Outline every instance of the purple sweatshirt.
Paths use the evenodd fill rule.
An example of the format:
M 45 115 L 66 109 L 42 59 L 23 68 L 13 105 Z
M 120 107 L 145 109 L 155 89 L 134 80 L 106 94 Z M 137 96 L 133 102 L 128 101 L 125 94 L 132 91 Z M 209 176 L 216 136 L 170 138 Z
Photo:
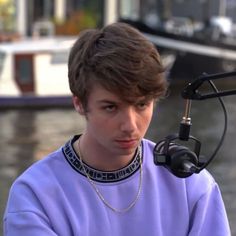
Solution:
M 143 167 L 141 192 L 136 203 L 129 211 L 122 213 L 114 212 L 102 202 L 95 190 L 86 177 L 80 162 L 71 144 L 79 137 L 75 137 L 58 150 L 33 165 L 20 176 L 12 185 L 4 217 L 4 236 L 53 236 L 57 235 L 64 236 L 129 236 L 133 235 L 138 236 L 211 236 L 230 236 L 230 231 L 223 201 L 218 186 L 212 177 L 206 170 L 185 179 L 177 178 L 164 168 L 155 166 L 153 162 L 153 154 L 154 142 L 143 139 L 142 144 L 141 155 L 136 155 L 131 163 L 123 169 L 113 172 L 102 172 L 85 165 L 85 167 L 102 195 L 109 204 L 118 209 L 123 209 L 131 203 L 137 194 L 140 178 L 140 157 L 143 162 Z

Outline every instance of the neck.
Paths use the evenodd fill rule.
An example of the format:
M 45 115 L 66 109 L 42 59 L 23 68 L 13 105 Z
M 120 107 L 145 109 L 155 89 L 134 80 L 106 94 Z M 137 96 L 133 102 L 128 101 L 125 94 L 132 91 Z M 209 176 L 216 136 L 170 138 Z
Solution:
M 80 156 L 84 162 L 95 169 L 103 171 L 112 171 L 120 169 L 126 166 L 131 162 L 135 155 L 135 152 L 131 153 L 127 155 L 120 155 L 112 153 L 106 150 L 105 150 L 98 145 L 90 142 L 87 142 L 87 138 L 86 135 L 81 135 L 79 139 L 73 144 L 73 147 L 78 156 Z

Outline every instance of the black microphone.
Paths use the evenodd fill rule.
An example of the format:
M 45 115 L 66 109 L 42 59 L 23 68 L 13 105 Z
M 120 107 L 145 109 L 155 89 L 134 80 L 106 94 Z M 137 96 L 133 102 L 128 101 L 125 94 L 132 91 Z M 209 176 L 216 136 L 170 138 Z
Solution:
M 170 172 L 176 176 L 181 178 L 185 178 L 190 176 L 194 173 L 199 173 L 204 163 L 199 160 L 201 144 L 199 140 L 194 137 L 190 135 L 191 119 L 189 116 L 191 104 L 191 100 L 187 100 L 185 109 L 185 113 L 180 124 L 179 133 L 170 135 L 156 144 L 153 151 L 154 157 L 154 163 L 157 165 L 166 167 Z M 190 140 L 194 142 L 194 151 L 192 151 L 187 147 L 174 142 L 175 140 L 186 141 Z
M 199 173 L 199 166 L 200 164 L 198 154 L 186 147 L 175 142 L 173 142 L 173 140 L 178 138 L 178 137 L 177 133 L 176 135 L 171 135 L 166 137 L 165 139 L 158 142 L 154 148 L 154 163 L 157 165 L 166 167 L 170 172 L 176 176 L 181 178 L 185 178 L 190 176 L 194 173 Z M 199 149 L 199 145 L 201 145 L 196 140 L 197 149 Z
M 176 176 L 181 178 L 185 178 L 190 176 L 195 173 L 199 173 L 210 164 L 219 150 L 224 140 L 227 128 L 227 112 L 225 106 L 221 97 L 236 94 L 236 90 L 223 91 L 219 91 L 211 80 L 234 76 L 236 75 L 236 71 L 232 72 L 224 73 L 210 75 L 204 74 L 188 85 L 182 92 L 182 96 L 186 101 L 185 111 L 184 115 L 180 124 L 179 133 L 170 135 L 156 144 L 153 151 L 154 157 L 154 163 L 159 166 L 164 166 L 172 173 Z M 190 136 L 191 118 L 189 117 L 191 105 L 191 100 L 202 100 L 210 98 L 218 98 L 222 107 L 225 119 L 223 132 L 219 142 L 216 148 L 213 153 L 207 161 L 205 157 L 200 157 L 200 152 L 201 144 L 199 140 L 192 136 Z M 205 81 L 208 81 L 211 86 L 213 90 L 213 93 L 201 94 L 198 89 Z M 175 142 L 177 140 L 188 142 L 190 140 L 195 143 L 194 151 L 191 151 L 190 149 Z

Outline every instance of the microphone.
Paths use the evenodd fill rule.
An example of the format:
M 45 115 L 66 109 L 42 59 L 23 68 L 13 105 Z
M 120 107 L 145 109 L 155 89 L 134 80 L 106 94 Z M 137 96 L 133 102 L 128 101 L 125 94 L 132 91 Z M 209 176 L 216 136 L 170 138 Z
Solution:
M 199 160 L 199 156 L 198 151 L 200 147 L 200 142 L 193 137 L 192 136 L 189 138 L 194 138 L 195 142 L 195 151 L 191 151 L 189 148 L 172 141 L 179 138 L 177 134 L 173 134 L 166 137 L 165 139 L 158 142 L 154 148 L 154 163 L 157 165 L 166 167 L 170 172 L 176 176 L 181 178 L 185 178 L 190 176 L 194 173 L 198 173 L 200 172 L 200 168 L 199 167 L 201 164 Z
M 190 135 L 191 119 L 189 116 L 191 104 L 190 99 L 186 101 L 185 113 L 180 124 L 179 133 L 170 135 L 156 144 L 153 151 L 154 157 L 154 163 L 159 166 L 163 166 L 169 170 L 173 174 L 177 177 L 181 178 L 185 178 L 190 176 L 195 173 L 199 173 L 202 169 L 200 168 L 205 164 L 199 160 L 201 144 L 199 140 L 194 137 Z M 175 140 L 186 141 L 190 140 L 194 142 L 194 151 L 192 151 L 187 147 L 174 142 Z
M 190 176 L 195 173 L 200 173 L 203 169 L 207 167 L 210 162 L 214 159 L 224 140 L 227 129 L 227 112 L 225 106 L 221 97 L 226 96 L 232 95 L 236 94 L 236 90 L 219 91 L 211 80 L 219 79 L 236 75 L 236 71 L 224 73 L 209 75 L 205 73 L 187 86 L 182 92 L 182 97 L 186 100 L 185 113 L 180 124 L 179 133 L 170 135 L 156 144 L 153 151 L 154 157 L 154 163 L 159 166 L 163 166 L 167 168 L 170 172 L 176 176 L 181 178 L 185 178 Z M 191 104 L 191 100 L 204 100 L 211 98 L 218 98 L 223 110 L 225 120 L 223 132 L 219 142 L 216 148 L 213 153 L 207 161 L 205 157 L 201 158 L 200 153 L 201 144 L 199 140 L 192 136 L 190 136 L 191 118 L 189 117 Z M 201 94 L 198 89 L 207 80 L 213 89 L 213 93 Z M 194 151 L 191 151 L 190 149 L 175 142 L 175 140 L 187 141 L 192 140 L 195 144 Z

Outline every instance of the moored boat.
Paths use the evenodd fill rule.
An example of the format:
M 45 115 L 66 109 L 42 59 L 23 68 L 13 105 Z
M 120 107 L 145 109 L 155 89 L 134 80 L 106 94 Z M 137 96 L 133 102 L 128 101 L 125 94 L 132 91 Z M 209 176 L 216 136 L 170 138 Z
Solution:
M 193 24 L 188 18 L 171 18 L 162 24 L 155 26 L 151 26 L 139 20 L 124 19 L 120 19 L 120 21 L 127 23 L 135 27 L 145 34 L 148 39 L 154 43 L 162 55 L 168 53 L 175 55 L 175 60 L 171 68 L 170 67 L 169 77 L 173 79 L 178 79 L 191 80 L 204 73 L 211 74 L 236 70 L 236 35 L 232 27 L 226 27 L 224 26 L 231 26 L 230 19 L 222 17 L 215 17 L 211 23 L 205 24 L 201 22 Z M 230 30 L 224 30 L 227 28 Z
M 72 104 L 71 99 L 71 93 L 69 89 L 67 73 L 67 62 L 69 51 L 75 40 L 75 37 L 52 37 L 48 38 L 40 38 L 36 39 L 32 38 L 9 43 L 4 43 L 0 44 L 0 108 L 17 107 L 26 107 L 69 106 Z

